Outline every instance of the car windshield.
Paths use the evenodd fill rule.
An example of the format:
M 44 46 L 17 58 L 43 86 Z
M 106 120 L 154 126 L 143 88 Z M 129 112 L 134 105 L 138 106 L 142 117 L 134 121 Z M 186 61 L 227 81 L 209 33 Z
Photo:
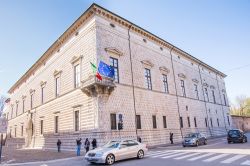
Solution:
M 193 138 L 197 137 L 197 133 L 190 133 L 192 134 L 188 134 L 184 137 L 187 138 Z
M 118 141 L 111 141 L 109 142 L 102 147 L 106 148 L 117 148 L 118 147 L 120 142 Z
M 230 130 L 228 134 L 232 136 L 236 136 L 240 134 L 241 133 L 237 130 Z

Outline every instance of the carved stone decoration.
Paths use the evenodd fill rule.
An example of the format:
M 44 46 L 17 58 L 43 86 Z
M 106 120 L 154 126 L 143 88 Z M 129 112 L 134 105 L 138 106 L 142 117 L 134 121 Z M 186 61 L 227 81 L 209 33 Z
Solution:
M 160 72 L 163 74 L 167 74 L 171 71 L 167 68 L 168 67 L 163 66 L 159 67 Z
M 211 89 L 215 89 L 215 86 L 211 85 L 210 87 Z
M 148 60 L 144 60 L 140 62 L 144 65 L 144 67 L 148 68 L 152 68 L 154 66 L 153 63 Z
M 104 49 L 106 50 L 105 51 L 108 53 L 115 54 L 113 55 L 123 56 L 123 53 L 119 50 L 116 48 L 112 47 L 108 47 Z
M 29 147 L 31 143 L 32 135 L 32 127 L 33 121 L 32 123 L 31 113 L 30 112 L 27 114 L 27 118 L 25 126 L 26 131 L 25 144 L 26 147 Z
M 33 89 L 31 89 L 29 90 L 30 94 L 32 94 L 36 91 Z
M 80 60 L 83 56 L 81 55 L 77 56 L 73 56 L 70 62 L 71 63 L 73 64 L 74 63 Z
M 208 87 L 210 86 L 206 83 L 203 83 L 203 86 Z
M 40 84 L 41 87 L 45 87 L 45 86 L 47 82 L 45 81 L 41 81 Z
M 198 80 L 194 78 L 193 80 L 192 78 L 192 81 L 198 84 L 200 82 Z
M 179 72 L 178 77 L 185 79 L 186 77 L 186 75 L 182 73 L 180 73 Z
M 62 72 L 62 70 L 55 70 L 53 74 L 54 76 L 55 77 L 61 74 Z

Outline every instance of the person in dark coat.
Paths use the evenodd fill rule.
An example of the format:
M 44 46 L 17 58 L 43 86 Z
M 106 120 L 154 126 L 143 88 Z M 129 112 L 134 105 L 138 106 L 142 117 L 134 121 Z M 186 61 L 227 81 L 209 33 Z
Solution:
M 138 142 L 140 142 L 141 144 L 142 140 L 140 136 L 139 135 L 137 138 Z
M 58 139 L 57 144 L 58 153 L 59 152 L 61 152 L 61 144 L 62 144 L 60 140 L 61 139 Z
M 91 143 L 92 143 L 92 147 L 93 149 L 97 148 L 97 142 L 95 138 L 94 138 Z
M 173 134 L 174 133 L 170 132 L 170 141 L 172 145 L 173 143 Z
M 81 145 L 82 145 L 81 141 L 82 139 L 81 138 L 77 138 L 76 140 L 77 148 L 77 156 L 80 156 Z
M 86 153 L 89 151 L 90 143 L 87 137 L 84 144 L 85 150 L 86 148 Z

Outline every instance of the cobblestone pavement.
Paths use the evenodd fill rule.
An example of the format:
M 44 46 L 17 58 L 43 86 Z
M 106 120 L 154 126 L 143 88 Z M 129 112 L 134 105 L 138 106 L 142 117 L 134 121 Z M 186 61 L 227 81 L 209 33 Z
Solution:
M 51 150 L 33 149 L 17 149 L 5 147 L 3 147 L 2 161 L 2 165 L 3 164 L 9 163 L 7 164 L 16 163 L 30 162 L 41 161 L 45 161 L 57 159 L 67 158 L 76 156 L 76 153 L 73 151 L 63 151 L 59 153 L 56 151 Z M 84 155 L 83 151 L 81 155 Z

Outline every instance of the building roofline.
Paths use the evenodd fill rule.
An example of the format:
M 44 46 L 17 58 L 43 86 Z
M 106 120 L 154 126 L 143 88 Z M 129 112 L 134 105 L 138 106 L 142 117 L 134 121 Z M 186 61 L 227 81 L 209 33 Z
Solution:
M 69 36 L 71 36 L 74 31 L 95 12 L 94 7 L 99 8 L 123 20 L 132 26 L 147 33 L 157 39 L 161 41 L 162 45 L 164 43 L 165 46 L 171 48 L 178 53 L 179 53 L 196 62 L 200 65 L 202 65 L 220 75 L 225 78 L 227 75 L 210 66 L 202 61 L 198 59 L 186 52 L 170 43 L 163 39 L 148 31 L 120 16 L 102 7 L 95 3 L 94 3 L 68 28 L 67 29 L 45 52 L 28 70 L 8 91 L 8 93 L 11 93 L 24 81 L 39 67 L 44 63 L 46 59 L 50 57 L 55 51 L 58 47 L 62 45 Z M 74 27 L 78 24 L 80 24 L 76 27 Z M 86 17 L 86 19 L 83 18 Z

